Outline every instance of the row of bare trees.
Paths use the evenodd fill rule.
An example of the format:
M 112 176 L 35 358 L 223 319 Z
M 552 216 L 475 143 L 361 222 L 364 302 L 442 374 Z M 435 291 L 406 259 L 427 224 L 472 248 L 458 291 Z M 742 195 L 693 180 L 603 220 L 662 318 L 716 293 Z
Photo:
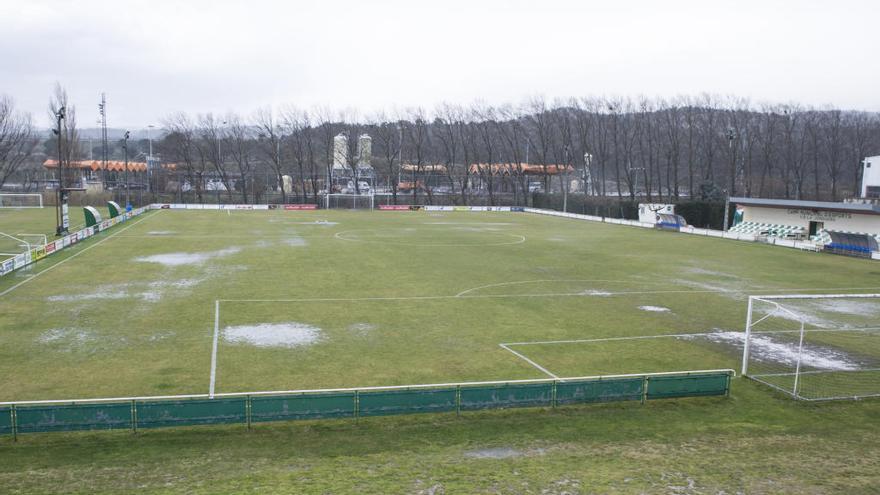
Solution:
M 815 108 L 792 104 L 755 106 L 742 99 L 707 95 L 672 99 L 630 98 L 578 98 L 551 102 L 535 97 L 521 105 L 441 105 L 432 112 L 416 108 L 393 115 L 378 113 L 365 118 L 323 109 L 305 110 L 291 107 L 275 112 L 264 108 L 245 118 L 231 113 L 221 118 L 208 114 L 192 118 L 180 113 L 168 118 L 162 146 L 167 161 L 177 162 L 198 183 L 207 170 L 226 183 L 229 169 L 245 179 L 258 167 L 270 169 L 276 186 L 285 197 L 314 198 L 324 188 L 333 158 L 333 137 L 340 132 L 348 133 L 351 147 L 361 132 L 373 137 L 373 164 L 383 184 L 397 200 L 401 160 L 415 176 L 442 169 L 448 177 L 443 193 L 459 197 L 465 204 L 474 193 L 492 196 L 504 191 L 523 203 L 538 185 L 545 191 L 560 191 L 570 187 L 573 179 L 587 179 L 588 194 L 664 200 L 694 197 L 746 196 L 838 200 L 858 191 L 863 157 L 880 153 L 880 114 Z M 524 172 L 525 162 L 551 173 L 535 175 Z M 504 173 L 489 167 L 470 167 L 471 164 L 509 164 Z M 555 165 L 569 165 L 567 176 L 553 175 Z M 420 191 L 432 203 L 437 190 L 429 187 Z M 292 191 L 284 190 L 284 175 L 294 178 Z M 354 169 L 357 155 L 351 150 L 348 164 Z M 239 189 L 247 202 L 247 187 Z
M 515 203 L 525 204 L 533 190 L 562 191 L 586 183 L 587 194 L 665 200 L 693 197 L 715 199 L 728 195 L 837 200 L 857 193 L 864 157 L 880 154 L 880 114 L 787 104 L 757 106 L 739 98 L 704 95 L 669 99 L 651 98 L 591 97 L 549 101 L 538 96 L 518 105 L 440 105 L 431 111 L 417 108 L 391 114 L 380 112 L 363 118 L 351 112 L 335 112 L 325 108 L 305 109 L 289 106 L 274 110 L 265 107 L 245 116 L 235 114 L 169 115 L 164 122 L 165 133 L 155 143 L 165 162 L 175 164 L 178 180 L 190 183 L 201 201 L 207 179 L 222 183 L 230 201 L 235 193 L 246 203 L 268 187 L 280 193 L 283 199 L 314 200 L 327 186 L 333 159 L 334 135 L 347 132 L 350 148 L 346 165 L 356 172 L 359 158 L 354 148 L 359 134 L 368 133 L 373 139 L 372 163 L 380 186 L 387 189 L 397 203 L 401 180 L 408 182 L 407 194 L 425 194 L 429 203 L 440 193 L 466 204 L 475 195 L 487 196 L 486 203 L 495 204 L 498 193 L 510 195 Z M 26 162 L 39 140 L 30 117 L 15 110 L 10 98 L 0 98 L 0 186 Z M 419 176 L 445 174 L 444 188 L 415 186 Z M 73 110 L 60 87 L 53 100 L 56 107 L 63 104 Z M 506 164 L 501 169 L 473 164 Z M 65 153 L 74 154 L 78 147 L 71 145 Z M 546 173 L 534 175 L 534 166 Z M 401 161 L 408 167 L 401 175 Z M 65 140 L 74 143 L 75 134 Z

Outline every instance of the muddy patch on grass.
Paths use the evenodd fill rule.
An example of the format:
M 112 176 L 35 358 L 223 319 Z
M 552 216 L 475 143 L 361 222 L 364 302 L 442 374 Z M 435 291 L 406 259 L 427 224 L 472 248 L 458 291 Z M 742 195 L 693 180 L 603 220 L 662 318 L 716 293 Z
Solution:
M 202 278 L 190 278 L 174 280 L 162 280 L 151 282 L 147 284 L 117 284 L 100 286 L 90 291 L 84 291 L 80 293 L 51 295 L 45 299 L 50 302 L 79 303 L 86 303 L 110 300 L 129 299 L 139 299 L 146 302 L 156 302 L 162 299 L 168 290 L 186 291 L 205 281 L 208 277 Z
M 686 272 L 698 275 L 704 275 L 716 278 L 720 278 L 733 279 L 739 280 L 741 278 L 735 275 L 723 272 L 716 271 L 699 267 L 690 267 L 685 270 Z
M 289 237 L 282 240 L 284 245 L 292 247 L 302 247 L 308 245 L 305 239 L 301 237 Z
M 309 346 L 318 342 L 322 339 L 322 332 L 319 328 L 302 323 L 294 322 L 284 323 L 267 323 L 251 325 L 242 325 L 223 328 L 223 337 L 226 342 L 237 344 L 245 344 L 260 347 L 293 348 Z
M 508 447 L 497 447 L 495 448 L 491 448 L 471 450 L 464 453 L 464 457 L 475 459 L 504 459 L 520 457 L 526 454 L 524 452 Z
M 791 338 L 792 333 L 785 337 L 753 333 L 750 342 L 750 357 L 755 360 L 765 362 L 780 363 L 793 368 L 797 364 L 798 356 L 798 340 Z M 853 357 L 842 351 L 833 348 L 805 343 L 801 355 L 801 367 L 809 367 L 823 370 L 842 371 L 856 371 L 863 368 Z M 715 343 L 729 345 L 739 350 L 743 348 L 745 340 L 744 332 L 724 331 L 718 331 L 706 335 L 679 337 L 683 339 L 705 339 Z
M 107 351 L 125 344 L 127 340 L 123 337 L 108 338 L 92 330 L 76 327 L 66 327 L 64 328 L 55 328 L 45 331 L 36 338 L 36 343 L 52 350 L 68 353 L 79 353 L 92 354 L 101 351 Z
M 128 284 L 121 284 L 119 285 L 110 285 L 100 286 L 93 291 L 76 294 L 67 294 L 55 295 L 47 297 L 47 301 L 54 302 L 75 302 L 101 300 L 110 300 L 121 299 L 129 297 L 127 290 Z
M 187 253 L 183 252 L 169 253 L 138 257 L 134 258 L 134 261 L 160 264 L 167 267 L 172 267 L 188 265 L 196 265 L 203 264 L 211 259 L 229 256 L 240 252 L 241 248 L 235 246 L 215 251 L 195 253 Z
M 146 342 L 159 342 L 167 340 L 171 338 L 175 337 L 176 333 L 173 331 L 167 331 L 161 332 L 146 337 Z
M 368 323 L 361 322 L 357 323 L 354 323 L 348 326 L 348 331 L 356 335 L 361 336 L 365 336 L 369 334 L 378 328 L 377 325 L 372 324 Z
M 607 291 L 592 289 L 588 289 L 590 290 L 585 290 L 577 294 L 585 296 L 589 296 L 608 297 L 612 295 L 612 293 Z
M 667 313 L 671 311 L 669 308 L 657 306 L 646 305 L 644 306 L 640 306 L 637 308 L 643 311 L 650 312 Z
M 55 344 L 62 343 L 81 344 L 90 342 L 95 340 L 94 334 L 85 330 L 76 328 L 55 328 L 42 333 L 36 340 L 42 344 Z

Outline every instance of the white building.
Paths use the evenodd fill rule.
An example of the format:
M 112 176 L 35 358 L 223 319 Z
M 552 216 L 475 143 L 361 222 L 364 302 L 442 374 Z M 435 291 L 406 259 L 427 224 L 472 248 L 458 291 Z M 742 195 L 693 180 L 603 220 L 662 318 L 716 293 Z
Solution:
M 870 256 L 878 251 L 878 242 L 880 242 L 880 205 L 867 202 L 855 203 L 806 201 L 731 197 L 730 202 L 736 206 L 735 224 L 731 231 L 767 237 L 790 239 L 810 239 L 827 250 L 846 251 L 842 254 L 854 254 L 860 256 Z
M 368 134 L 361 134 L 358 139 L 357 153 L 358 157 L 357 166 L 363 169 L 367 169 L 371 168 L 372 149 L 371 138 Z
M 735 204 L 742 217 L 742 222 L 736 226 L 747 223 L 777 226 L 774 230 L 788 230 L 794 232 L 800 232 L 806 236 L 814 236 L 822 230 L 842 232 L 868 233 L 880 237 L 880 205 L 857 203 L 829 202 L 730 197 L 730 202 Z
M 348 166 L 348 136 L 344 133 L 340 133 L 334 137 L 333 144 L 333 160 L 332 169 L 346 169 Z
M 873 156 L 871 157 L 866 157 L 863 162 L 863 173 L 861 193 L 860 197 L 868 199 L 880 199 L 880 156 Z

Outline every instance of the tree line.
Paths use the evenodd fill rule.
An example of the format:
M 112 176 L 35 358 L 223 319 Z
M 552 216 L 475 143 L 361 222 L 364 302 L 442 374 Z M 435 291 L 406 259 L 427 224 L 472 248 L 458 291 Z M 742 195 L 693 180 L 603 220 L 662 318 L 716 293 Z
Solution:
M 742 98 L 703 95 L 673 98 L 584 97 L 550 101 L 537 96 L 517 105 L 442 104 L 430 111 L 419 107 L 394 113 L 380 112 L 362 117 L 353 112 L 289 106 L 259 109 L 250 115 L 174 113 L 163 120 L 164 133 L 153 142 L 163 161 L 176 164 L 176 172 L 193 186 L 200 197 L 206 177 L 223 182 L 228 195 L 239 194 L 245 203 L 254 199 L 258 177 L 286 198 L 314 201 L 327 186 L 333 159 L 333 137 L 342 132 L 349 135 L 346 167 L 357 170 L 355 147 L 359 134 L 370 134 L 373 144 L 372 163 L 380 182 L 397 202 L 402 162 L 414 176 L 443 171 L 446 188 L 426 187 L 418 191 L 410 182 L 407 194 L 424 194 L 431 203 L 437 194 L 451 195 L 464 205 L 475 195 L 484 195 L 492 205 L 500 193 L 512 195 L 515 202 L 525 204 L 536 187 L 548 192 L 567 192 L 586 183 L 586 194 L 670 202 L 685 198 L 714 200 L 728 195 L 836 201 L 858 193 L 864 157 L 880 154 L 880 113 L 811 107 L 797 104 L 753 104 Z M 10 167 L 9 155 L 21 157 L 26 149 L 3 155 L 4 137 L 0 133 L 0 172 Z M 566 173 L 527 174 L 526 163 L 552 173 L 556 165 Z M 506 164 L 501 169 L 473 164 Z M 292 187 L 286 187 L 285 175 L 292 178 Z

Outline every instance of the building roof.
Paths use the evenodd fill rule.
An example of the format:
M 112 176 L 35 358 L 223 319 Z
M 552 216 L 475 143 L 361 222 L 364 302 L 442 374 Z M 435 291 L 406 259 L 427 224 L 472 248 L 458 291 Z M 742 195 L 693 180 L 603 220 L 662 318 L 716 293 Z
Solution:
M 409 163 L 405 163 L 399 167 L 401 170 L 409 172 L 423 172 L 427 173 L 431 172 L 438 173 L 446 173 L 447 170 L 445 165 L 441 164 L 426 164 L 418 165 Z
M 70 161 L 70 167 L 76 169 L 89 169 L 93 171 L 103 170 L 102 161 L 98 160 L 83 160 L 81 161 Z M 121 172 L 126 170 L 126 166 L 124 161 L 108 160 L 106 170 Z M 145 172 L 148 168 L 146 162 L 140 162 L 128 161 L 128 170 L 131 172 Z M 48 169 L 53 169 L 58 167 L 58 160 L 48 159 L 42 165 Z M 162 164 L 163 169 L 176 169 L 176 164 Z
M 571 165 L 551 164 L 546 165 L 523 163 L 495 163 L 491 164 L 480 163 L 470 165 L 469 170 L 471 174 L 477 174 L 482 172 L 494 175 L 510 175 L 516 173 L 521 173 L 524 175 L 557 175 L 565 172 L 574 173 L 575 169 Z
M 732 197 L 728 200 L 733 203 L 749 206 L 757 206 L 773 208 L 783 208 L 813 210 L 845 212 L 859 214 L 880 215 L 880 206 L 871 204 L 835 202 L 810 201 L 796 200 Z

